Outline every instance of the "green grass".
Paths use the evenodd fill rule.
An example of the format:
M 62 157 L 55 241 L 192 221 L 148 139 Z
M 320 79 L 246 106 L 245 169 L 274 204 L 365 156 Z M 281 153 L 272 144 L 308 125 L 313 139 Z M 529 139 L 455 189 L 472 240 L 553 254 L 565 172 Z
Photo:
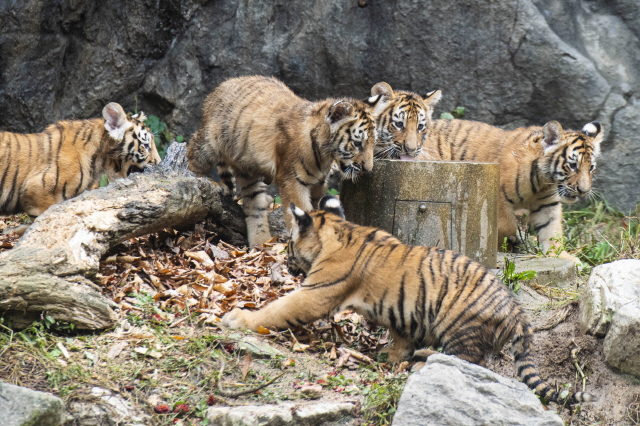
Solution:
M 589 265 L 595 266 L 621 259 L 640 259 L 640 205 L 632 214 L 625 214 L 610 205 L 605 201 L 597 201 L 592 203 L 572 208 L 565 206 L 564 211 L 564 246 L 567 251 Z

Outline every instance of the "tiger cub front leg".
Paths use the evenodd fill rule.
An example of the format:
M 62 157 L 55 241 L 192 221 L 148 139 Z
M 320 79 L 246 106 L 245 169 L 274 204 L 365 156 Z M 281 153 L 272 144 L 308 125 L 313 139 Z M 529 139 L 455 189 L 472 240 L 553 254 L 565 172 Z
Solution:
M 263 181 L 262 177 L 254 179 L 237 176 L 236 181 L 241 189 L 241 195 L 243 202 L 243 208 L 246 218 L 248 241 L 250 247 L 263 244 L 271 238 L 268 222 L 267 212 L 270 204 L 270 198 L 266 192 L 267 186 Z
M 553 205 L 532 207 L 532 212 L 530 218 L 530 223 L 534 230 L 538 236 L 538 241 L 543 253 L 547 254 L 552 249 L 555 251 L 560 250 L 563 243 L 562 216 L 562 205 L 560 203 Z M 563 250 L 559 253 L 559 257 L 570 260 L 579 265 L 582 263 L 578 258 Z
M 312 211 L 314 207 L 312 206 L 311 199 L 311 194 L 308 187 L 301 184 L 296 181 L 292 182 L 282 182 L 278 181 L 277 183 L 280 189 L 280 193 L 287 229 L 292 229 L 293 217 L 288 206 L 292 203 L 307 212 Z
M 224 316 L 222 322 L 230 328 L 241 329 L 249 329 L 256 332 L 259 327 L 282 329 L 303 325 L 322 318 L 326 316 L 338 306 L 344 297 L 341 290 L 341 286 L 337 285 L 331 288 L 322 288 L 318 289 L 306 288 L 303 283 L 302 288 L 274 301 L 265 307 L 255 312 L 239 309 L 235 309 Z
M 310 190 L 311 202 L 313 209 L 317 209 L 319 204 L 320 199 L 327 193 L 327 186 L 326 181 L 325 183 L 311 186 Z
M 502 246 L 505 237 L 514 245 L 517 241 L 517 235 L 518 231 L 517 222 L 513 206 L 506 198 L 505 194 L 502 194 L 499 200 L 499 202 L 498 235 L 499 233 L 498 248 Z
M 391 341 L 381 352 L 388 354 L 388 361 L 394 363 L 399 362 L 408 358 L 412 351 L 412 346 L 409 340 L 399 334 L 394 330 L 390 328 L 389 330 Z

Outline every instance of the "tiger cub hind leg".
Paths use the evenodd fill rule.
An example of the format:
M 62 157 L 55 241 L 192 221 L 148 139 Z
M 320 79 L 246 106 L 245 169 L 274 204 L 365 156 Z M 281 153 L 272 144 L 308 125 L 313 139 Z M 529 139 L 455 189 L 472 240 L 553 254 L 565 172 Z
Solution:
M 234 177 L 231 168 L 224 163 L 219 163 L 217 167 L 218 174 L 220 178 L 222 189 L 223 187 L 223 195 L 228 196 L 235 196 L 235 188 Z
M 244 213 L 246 217 L 248 243 L 250 247 L 266 243 L 271 237 L 269 228 L 267 212 L 271 202 L 271 198 L 267 193 L 267 186 L 264 182 L 262 177 L 256 178 L 249 178 L 237 176 L 236 181 L 240 187 Z
M 413 346 L 409 339 L 402 336 L 394 330 L 390 328 L 389 330 L 390 338 L 390 343 L 385 348 L 381 350 L 381 354 L 387 354 L 389 362 L 396 363 L 400 362 L 409 358 L 413 349 Z

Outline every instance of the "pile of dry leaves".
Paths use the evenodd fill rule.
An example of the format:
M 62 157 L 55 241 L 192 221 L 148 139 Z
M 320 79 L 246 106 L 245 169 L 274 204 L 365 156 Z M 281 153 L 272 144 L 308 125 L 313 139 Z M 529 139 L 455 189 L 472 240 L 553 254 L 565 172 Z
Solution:
M 233 246 L 221 241 L 214 245 L 216 235 L 198 224 L 193 232 L 183 232 L 167 229 L 159 233 L 131 239 L 112 249 L 102 261 L 96 280 L 124 312 L 157 317 L 158 321 L 167 322 L 173 327 L 193 316 L 206 325 L 216 325 L 224 314 L 235 308 L 257 309 L 297 288 L 301 279 L 288 274 L 286 263 L 286 245 L 272 240 L 261 247 L 250 250 Z M 317 351 L 332 359 L 338 359 L 338 366 L 356 367 L 360 363 L 372 363 L 371 359 L 360 352 L 374 351 L 388 343 L 388 333 L 368 323 L 358 315 L 349 312 L 336 315 L 331 322 L 321 320 L 311 325 L 281 332 L 260 328 L 260 334 L 271 336 L 277 341 L 295 352 Z M 137 304 L 139 293 L 153 297 L 158 310 L 146 311 Z

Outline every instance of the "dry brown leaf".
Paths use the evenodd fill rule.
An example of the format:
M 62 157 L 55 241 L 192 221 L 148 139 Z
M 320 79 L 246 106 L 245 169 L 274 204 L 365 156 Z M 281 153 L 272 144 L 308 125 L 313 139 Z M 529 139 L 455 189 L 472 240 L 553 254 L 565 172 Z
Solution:
M 305 352 L 310 346 L 310 345 L 299 343 L 301 342 L 296 341 L 292 346 L 292 351 L 297 352 Z
M 197 261 L 201 263 L 203 266 L 208 267 L 212 267 L 214 266 L 214 262 L 204 250 L 199 250 L 201 251 L 193 252 L 187 252 L 183 253 L 189 258 Z
M 225 295 L 229 295 L 234 293 L 236 291 L 235 290 L 230 284 L 226 283 L 222 283 L 214 286 L 214 290 Z
M 249 352 L 246 352 L 244 357 L 242 371 L 242 380 L 244 381 L 248 372 L 252 362 L 252 358 Z
M 236 258 L 242 256 L 243 256 L 248 252 L 244 251 L 243 251 L 235 249 L 233 251 L 232 249 L 230 253 L 232 257 Z
M 191 290 L 190 286 L 185 284 L 176 289 L 177 292 L 185 296 L 186 297 L 190 296 L 191 292 Z
M 259 326 L 257 330 L 258 333 L 262 335 L 266 335 L 271 334 L 271 331 L 267 328 L 260 326 Z
M 117 261 L 122 262 L 124 262 L 131 263 L 141 258 L 139 257 L 127 255 L 123 255 L 121 256 L 117 256 Z

